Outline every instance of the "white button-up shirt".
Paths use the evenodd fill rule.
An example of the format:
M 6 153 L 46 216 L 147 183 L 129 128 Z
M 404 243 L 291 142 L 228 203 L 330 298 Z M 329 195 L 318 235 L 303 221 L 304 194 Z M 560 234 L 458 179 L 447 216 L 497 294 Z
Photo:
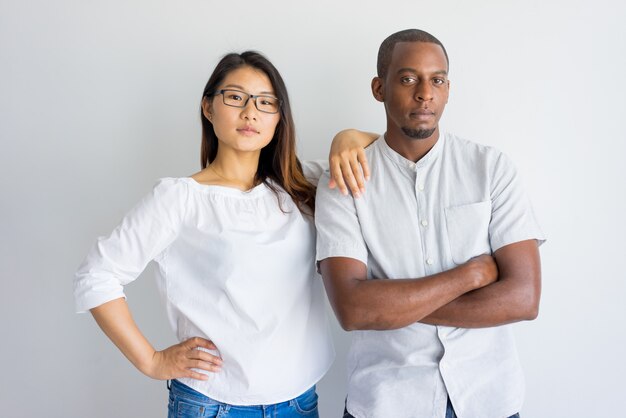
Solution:
M 157 281 L 171 325 L 180 341 L 196 336 L 213 340 L 224 360 L 221 372 L 208 373 L 209 380 L 178 379 L 192 388 L 219 401 L 240 405 L 271 404 L 289 400 L 301 394 L 317 382 L 330 367 L 334 354 L 325 311 L 325 297 L 321 280 L 315 271 L 315 232 L 312 218 L 302 214 L 288 195 L 279 188 L 283 212 L 274 193 L 264 184 L 246 192 L 226 187 L 201 185 L 190 178 L 162 179 L 149 194 L 128 214 L 110 236 L 99 238 L 75 276 L 76 311 L 84 311 L 123 296 L 123 286 L 134 280 L 152 259 L 158 264 Z M 308 163 L 305 167 L 311 181 L 317 182 L 321 171 Z
M 317 260 L 330 257 L 349 257 L 367 264 L 369 278 L 419 278 L 448 270 L 480 254 L 491 253 L 505 245 L 529 239 L 544 240 L 515 170 L 508 158 L 493 148 L 473 143 L 449 134 L 442 134 L 430 152 L 415 164 L 393 151 L 381 137 L 365 151 L 373 171 L 363 196 L 357 199 L 342 196 L 335 190 L 319 187 L 317 195 L 316 224 L 318 231 Z M 404 328 L 382 331 L 354 331 L 348 362 L 349 385 L 346 408 L 357 418 L 415 417 L 444 418 L 448 395 L 459 418 L 502 418 L 515 414 L 522 407 L 524 384 L 510 326 L 470 329 L 415 323 Z

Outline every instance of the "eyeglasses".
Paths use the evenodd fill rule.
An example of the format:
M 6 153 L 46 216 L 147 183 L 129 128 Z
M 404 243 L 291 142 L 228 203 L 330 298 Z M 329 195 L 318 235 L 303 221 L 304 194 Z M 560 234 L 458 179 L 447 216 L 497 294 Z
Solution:
M 244 108 L 251 97 L 254 101 L 255 105 L 258 110 L 264 113 L 273 114 L 278 113 L 281 103 L 279 99 L 275 97 L 266 95 L 253 95 L 237 90 L 227 89 L 223 89 L 216 92 L 214 96 L 220 95 L 221 94 L 223 98 L 223 102 L 225 105 L 239 108 Z

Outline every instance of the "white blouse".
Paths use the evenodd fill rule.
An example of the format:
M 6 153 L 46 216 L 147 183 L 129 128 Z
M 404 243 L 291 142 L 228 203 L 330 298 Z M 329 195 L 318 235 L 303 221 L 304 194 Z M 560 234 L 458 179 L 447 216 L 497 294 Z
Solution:
M 123 296 L 123 286 L 134 280 L 152 259 L 157 263 L 157 282 L 171 325 L 180 341 L 196 336 L 212 340 L 218 348 L 223 361 L 222 371 L 208 374 L 209 380 L 179 379 L 188 386 L 218 401 L 239 405 L 272 404 L 292 399 L 314 385 L 330 367 L 334 354 L 326 316 L 322 283 L 315 271 L 315 231 L 312 219 L 300 211 L 290 197 L 279 187 L 280 207 L 276 194 L 263 183 L 246 192 L 227 187 L 202 185 L 189 178 L 167 178 L 159 181 L 151 193 L 129 212 L 110 236 L 99 238 L 76 273 L 74 288 L 77 311 L 82 312 Z M 306 172 L 316 184 L 322 169 L 319 164 L 305 164 Z

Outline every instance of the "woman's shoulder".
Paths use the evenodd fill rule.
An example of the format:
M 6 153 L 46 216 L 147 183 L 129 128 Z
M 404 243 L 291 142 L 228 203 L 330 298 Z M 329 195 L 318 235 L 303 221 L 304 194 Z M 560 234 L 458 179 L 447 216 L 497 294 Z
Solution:
M 187 195 L 189 191 L 189 182 L 190 178 L 186 177 L 164 177 L 158 179 L 154 185 L 152 192 L 155 196 L 172 197 L 181 197 Z
M 189 204 L 190 194 L 188 180 L 185 178 L 164 177 L 157 180 L 152 189 L 143 199 L 140 206 L 144 206 L 148 209 L 157 210 L 163 209 L 172 210 L 178 209 L 181 212 L 185 212 L 186 208 Z

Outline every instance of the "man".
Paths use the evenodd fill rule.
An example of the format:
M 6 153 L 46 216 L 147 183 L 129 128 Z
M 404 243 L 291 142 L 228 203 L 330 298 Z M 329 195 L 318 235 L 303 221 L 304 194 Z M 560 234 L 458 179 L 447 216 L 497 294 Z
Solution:
M 354 199 L 327 188 L 318 188 L 316 218 L 318 233 L 317 257 L 329 299 L 343 329 L 354 331 L 348 362 L 349 384 L 345 416 L 385 418 L 418 417 L 500 418 L 518 415 L 523 402 L 523 379 L 509 323 L 536 318 L 540 296 L 540 262 L 538 246 L 544 240 L 511 162 L 499 151 L 441 132 L 438 123 L 448 99 L 449 89 L 447 52 L 434 36 L 419 30 L 405 30 L 389 36 L 381 45 L 378 56 L 378 76 L 371 81 L 374 98 L 384 103 L 387 121 L 386 134 L 367 149 L 367 158 L 374 169 L 365 194 Z

